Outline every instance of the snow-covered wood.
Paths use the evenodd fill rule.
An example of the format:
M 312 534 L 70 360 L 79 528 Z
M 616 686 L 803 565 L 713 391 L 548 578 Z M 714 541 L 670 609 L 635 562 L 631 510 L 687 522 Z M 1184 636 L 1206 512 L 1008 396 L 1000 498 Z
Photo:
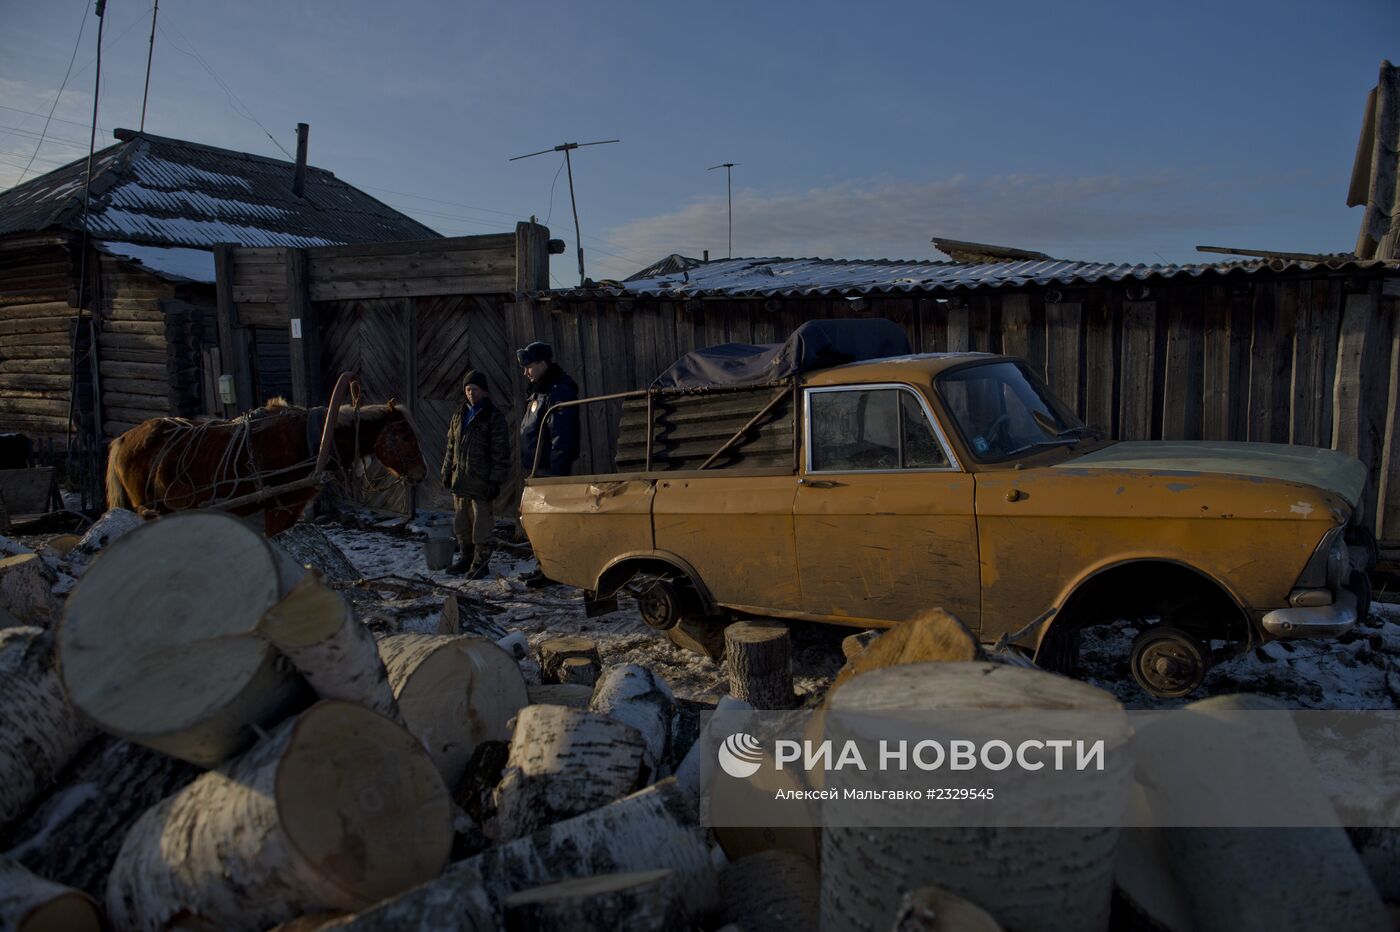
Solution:
M 719 876 L 720 902 L 719 921 L 735 924 L 747 932 L 801 932 L 818 928 L 820 899 L 820 878 L 812 861 L 788 851 L 772 850 L 749 855 L 727 864 Z
M 58 618 L 62 609 L 62 602 L 51 590 L 56 579 L 39 555 L 33 554 L 21 554 L 0 559 L 0 608 L 7 611 L 23 624 L 45 627 L 51 626 Z
M 84 893 L 52 882 L 34 874 L 18 863 L 6 857 L 0 857 L 0 929 L 18 932 L 103 932 L 102 917 L 96 903 Z
M 786 625 L 775 621 L 746 621 L 729 625 L 724 631 L 726 659 L 729 678 L 730 694 L 753 705 L 757 709 L 775 710 L 791 708 L 795 700 L 791 668 L 791 638 Z
M 278 569 L 282 579 L 278 588 L 287 593 L 258 620 L 257 631 L 287 657 L 321 698 L 354 702 L 397 720 L 399 711 L 373 636 L 357 619 L 350 604 L 323 584 L 319 571 L 307 569 L 282 556 Z
M 583 657 L 571 657 L 564 660 L 559 668 L 558 679 L 559 684 L 586 686 L 592 687 L 597 682 L 599 675 L 599 667 L 593 660 Z
M 55 666 L 51 635 L 42 628 L 27 626 L 0 629 L 0 829 L 19 817 L 97 732 L 77 715 L 65 698 Z
M 453 882 L 453 875 L 462 870 L 474 872 L 497 903 L 511 892 L 574 877 L 606 873 L 667 869 L 675 870 L 689 916 L 704 916 L 715 906 L 717 885 L 710 833 L 698 826 L 693 800 L 669 778 L 618 801 L 546 827 L 533 834 L 495 847 L 452 867 L 436 884 Z
M 1007 929 L 1046 932 L 1100 932 L 1107 927 L 1113 879 L 1113 856 L 1119 832 L 1117 828 L 911 827 L 884 828 L 826 827 L 822 833 L 822 929 L 834 931 L 887 929 L 903 892 L 933 883 L 982 906 Z M 1015 709 L 1083 710 L 1111 720 L 1122 707 L 1108 692 L 1055 674 L 986 662 L 901 664 L 871 671 L 852 678 L 829 694 L 825 736 L 839 747 L 885 713 L 957 711 L 964 730 L 958 737 L 972 740 L 1004 738 Z M 1062 805 L 1080 806 L 1091 800 L 1126 800 L 1131 774 L 1125 755 L 1108 752 L 1104 770 L 1082 772 Z M 998 709 L 995 734 L 980 735 L 966 713 L 980 709 Z M 1033 804 L 1037 808 L 1055 804 L 1043 791 Z M 1107 732 L 1106 741 L 1126 740 L 1126 719 L 1120 737 Z M 858 659 L 868 657 L 890 634 L 884 635 Z M 1003 790 L 996 800 L 1015 804 Z M 1002 809 L 1001 816 L 1013 818 L 1013 811 Z
M 387 899 L 361 912 L 315 926 L 316 932 L 498 932 L 499 925 L 495 907 L 485 890 L 472 872 L 458 870 L 452 875 L 454 882 L 434 882 L 420 886 L 402 895 Z
M 600 714 L 552 705 L 538 705 L 522 708 L 517 716 L 508 763 L 495 792 L 497 839 L 514 839 L 561 820 L 605 805 L 636 789 L 642 770 L 646 743 L 635 728 Z
M 523 631 L 512 631 L 497 640 L 496 644 L 511 655 L 514 659 L 519 660 L 526 658 L 529 654 L 529 642 Z
M 102 515 L 82 536 L 78 544 L 68 554 L 69 561 L 74 565 L 76 572 L 91 561 L 97 554 L 120 538 L 142 526 L 143 520 L 131 510 L 120 508 L 112 508 Z
M 571 658 L 578 657 L 592 662 L 600 670 L 602 665 L 596 643 L 588 638 L 569 636 L 544 639 L 537 647 L 537 656 L 541 667 L 543 683 L 559 683 L 564 662 Z
M 588 709 L 594 693 L 594 687 L 574 684 L 544 684 L 529 686 L 527 690 L 529 704 L 559 705 L 579 709 Z
M 243 522 L 219 512 L 186 512 L 147 523 L 111 545 L 94 561 L 70 596 L 56 636 L 63 685 L 72 704 L 105 731 L 203 766 L 214 766 L 252 744 L 259 734 L 310 702 L 313 696 L 301 676 L 255 629 L 262 616 L 287 594 L 278 556 L 262 535 Z
M 514 660 L 488 639 L 466 636 L 403 634 L 382 638 L 377 646 L 405 724 L 425 745 L 450 788 L 457 785 L 477 745 L 486 740 L 507 740 L 510 736 L 509 721 L 529 702 L 525 683 Z
M 646 746 L 644 762 L 649 772 L 644 777 L 644 782 L 652 782 L 661 775 L 663 764 L 669 757 L 674 734 L 677 710 L 674 695 L 665 680 L 646 668 L 635 664 L 624 664 L 610 667 L 595 687 L 589 709 L 633 727 L 641 734 Z
M 638 872 L 605 874 L 575 878 L 516 892 L 505 897 L 502 903 L 506 932 L 533 932 L 546 929 L 570 929 L 582 932 L 653 932 L 684 927 L 685 916 L 674 870 L 660 869 Z
M 925 886 L 905 894 L 902 899 L 893 924 L 892 932 L 1003 932 L 1002 928 L 986 911 L 943 888 L 932 886 Z
M 318 526 L 308 522 L 298 522 L 273 537 L 272 541 L 299 564 L 315 568 L 328 583 L 345 583 L 360 579 L 362 574 L 357 571 L 344 554 Z
M 101 733 L 87 744 L 62 774 L 54 790 L 13 825 L 0 841 L 7 854 L 44 878 L 82 890 L 100 902 L 104 899 L 107 877 L 128 829 L 148 808 L 192 782 L 202 772 L 193 765 Z
M 359 705 L 325 700 L 280 727 L 244 755 L 205 775 L 147 812 L 128 833 L 109 880 L 106 899 L 109 914 L 119 929 L 158 930 L 183 911 L 221 930 L 260 930 L 309 912 L 327 909 L 358 910 L 437 876 L 448 859 L 452 836 L 450 798 L 430 758 L 404 728 Z

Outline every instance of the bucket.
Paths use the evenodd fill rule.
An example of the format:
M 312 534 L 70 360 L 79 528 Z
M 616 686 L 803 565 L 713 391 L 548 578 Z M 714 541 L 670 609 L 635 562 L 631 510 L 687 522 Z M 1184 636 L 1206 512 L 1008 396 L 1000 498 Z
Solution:
M 433 571 L 443 570 L 450 566 L 455 548 L 455 541 L 449 536 L 444 538 L 429 538 L 423 542 L 424 556 L 428 570 Z

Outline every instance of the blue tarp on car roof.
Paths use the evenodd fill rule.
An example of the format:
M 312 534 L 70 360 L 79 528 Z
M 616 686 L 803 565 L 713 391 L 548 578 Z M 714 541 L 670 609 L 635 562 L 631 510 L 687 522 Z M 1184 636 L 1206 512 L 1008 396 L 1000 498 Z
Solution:
M 696 350 L 683 356 L 652 383 L 653 388 L 678 389 L 758 386 L 778 382 L 798 374 L 853 362 L 909 354 L 911 350 L 905 330 L 891 320 L 876 319 L 837 319 L 809 321 L 800 325 L 784 343 L 763 345 L 732 343 Z

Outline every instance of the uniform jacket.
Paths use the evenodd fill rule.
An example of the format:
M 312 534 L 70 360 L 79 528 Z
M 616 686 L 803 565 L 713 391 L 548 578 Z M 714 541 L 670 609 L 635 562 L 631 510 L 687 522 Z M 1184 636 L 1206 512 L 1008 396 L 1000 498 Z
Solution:
M 483 399 L 476 413 L 464 427 L 463 422 L 469 411 L 467 403 L 461 404 L 450 420 L 441 475 L 443 483 L 456 496 L 493 499 L 508 476 L 510 456 L 509 431 L 505 416 L 488 397 Z
M 577 384 L 556 363 L 551 363 L 539 380 L 530 384 L 526 401 L 525 413 L 519 429 L 520 454 L 525 476 L 529 476 L 534 466 L 537 443 L 542 443 L 544 448 L 541 454 L 539 475 L 568 475 L 579 452 L 579 421 L 577 408 L 568 408 L 556 413 L 544 427 L 544 416 L 551 407 L 562 402 L 576 400 L 579 394 Z

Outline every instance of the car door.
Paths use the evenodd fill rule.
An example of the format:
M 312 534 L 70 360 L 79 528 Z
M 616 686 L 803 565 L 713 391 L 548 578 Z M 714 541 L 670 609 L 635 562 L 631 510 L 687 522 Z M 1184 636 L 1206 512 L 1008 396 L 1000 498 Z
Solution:
M 833 619 L 901 621 L 929 608 L 943 607 L 976 631 L 980 624 L 980 586 L 973 476 L 962 471 L 924 396 L 910 386 L 895 383 L 811 388 L 804 390 L 805 453 L 794 504 L 794 526 L 804 611 Z

